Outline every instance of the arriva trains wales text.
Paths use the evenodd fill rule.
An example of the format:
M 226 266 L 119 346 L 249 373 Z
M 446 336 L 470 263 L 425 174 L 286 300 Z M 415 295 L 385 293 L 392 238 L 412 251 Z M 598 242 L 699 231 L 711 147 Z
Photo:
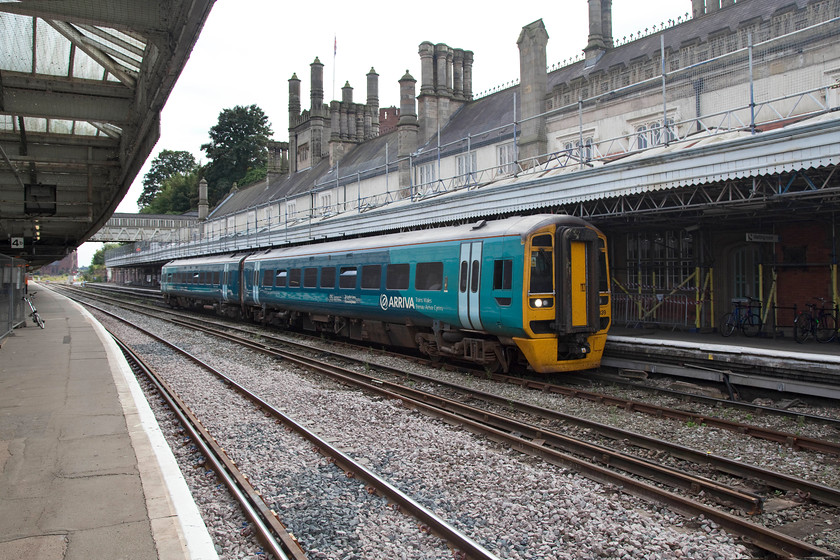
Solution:
M 382 310 L 388 310 L 389 308 L 406 309 L 415 309 L 414 297 L 394 296 L 389 296 L 383 293 L 380 297 L 380 306 Z

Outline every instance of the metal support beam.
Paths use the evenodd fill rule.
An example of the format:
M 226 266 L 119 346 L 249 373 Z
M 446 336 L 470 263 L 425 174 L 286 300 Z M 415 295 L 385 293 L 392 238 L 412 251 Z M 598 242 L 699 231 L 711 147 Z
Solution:
M 125 29 L 145 33 L 167 33 L 171 6 L 166 0 L 109 0 L 105 2 L 91 2 L 87 0 L 63 0 L 59 2 L 52 0 L 29 0 L 25 2 L 3 3 L 0 11 L 41 18 L 59 20 L 82 24 L 99 25 L 116 29 Z

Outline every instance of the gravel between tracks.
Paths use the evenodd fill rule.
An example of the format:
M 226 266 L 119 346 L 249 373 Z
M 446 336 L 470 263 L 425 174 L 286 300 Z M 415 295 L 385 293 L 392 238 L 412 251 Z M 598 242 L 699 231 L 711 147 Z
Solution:
M 707 520 L 685 518 L 565 470 L 515 452 L 403 407 L 399 402 L 373 398 L 299 372 L 281 363 L 209 337 L 175 328 L 161 329 L 159 321 L 137 318 L 203 357 L 224 364 L 220 368 L 297 420 L 319 428 L 322 435 L 355 457 L 364 457 L 369 467 L 502 558 L 663 558 L 726 559 L 750 557 L 750 552 Z M 166 375 L 214 433 L 221 434 L 220 441 L 307 549 L 311 558 L 369 559 L 418 558 L 452 558 L 434 537 L 421 533 L 413 520 L 389 509 L 383 500 L 356 503 L 366 492 L 358 481 L 349 480 L 321 457 L 285 440 L 292 436 L 271 422 L 243 421 L 241 408 L 232 408 L 231 397 L 206 381 L 205 375 L 168 359 L 161 351 L 151 351 L 150 364 Z M 224 559 L 250 557 L 258 551 L 240 546 L 242 525 L 231 516 L 208 513 L 200 502 L 218 504 L 219 499 L 207 485 L 194 491 Z M 597 408 L 583 402 L 577 412 L 573 400 L 495 384 L 494 391 L 511 391 L 512 397 L 550 398 L 552 407 L 580 416 Z M 149 341 L 102 318 L 141 353 Z M 337 483 L 330 491 L 312 487 L 315 471 L 326 471 Z M 729 445 L 719 432 L 706 437 L 705 444 Z M 633 430 L 645 432 L 638 424 L 641 415 L 632 415 Z M 298 448 L 300 453 L 278 452 L 276 446 Z M 432 375 L 449 376 L 445 373 L 410 365 Z M 745 440 L 734 439 L 741 455 Z M 229 527 L 216 527 L 221 517 Z M 611 409 L 601 416 L 616 416 Z M 703 449 L 703 441 L 691 445 Z

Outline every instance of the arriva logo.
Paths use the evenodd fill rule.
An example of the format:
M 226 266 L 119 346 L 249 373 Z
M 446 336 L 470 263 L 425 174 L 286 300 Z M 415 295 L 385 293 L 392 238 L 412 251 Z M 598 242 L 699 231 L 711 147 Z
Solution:
M 390 308 L 405 309 L 414 309 L 415 305 L 413 297 L 393 296 L 389 296 L 383 293 L 380 297 L 380 307 L 386 311 Z

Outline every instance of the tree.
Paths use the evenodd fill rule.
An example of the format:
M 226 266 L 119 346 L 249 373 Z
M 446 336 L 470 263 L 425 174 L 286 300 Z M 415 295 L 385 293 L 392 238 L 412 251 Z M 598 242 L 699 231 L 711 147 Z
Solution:
M 162 150 L 152 162 L 150 169 L 144 176 L 142 193 L 136 202 L 142 213 L 144 208 L 150 205 L 162 189 L 165 182 L 175 174 L 188 174 L 198 168 L 194 157 L 190 152 L 182 151 Z
M 188 173 L 176 173 L 166 179 L 163 183 L 160 190 L 150 204 L 139 210 L 143 214 L 182 214 L 196 208 L 198 204 L 198 196 L 199 170 L 196 169 Z
M 237 106 L 232 109 L 223 109 L 219 115 L 218 123 L 210 129 L 209 133 L 211 141 L 201 146 L 209 161 L 205 171 L 205 177 L 208 182 L 208 199 L 211 207 L 217 204 L 235 183 L 242 183 L 249 173 L 267 166 L 267 144 L 273 132 L 267 117 L 257 105 L 250 105 L 249 107 Z

